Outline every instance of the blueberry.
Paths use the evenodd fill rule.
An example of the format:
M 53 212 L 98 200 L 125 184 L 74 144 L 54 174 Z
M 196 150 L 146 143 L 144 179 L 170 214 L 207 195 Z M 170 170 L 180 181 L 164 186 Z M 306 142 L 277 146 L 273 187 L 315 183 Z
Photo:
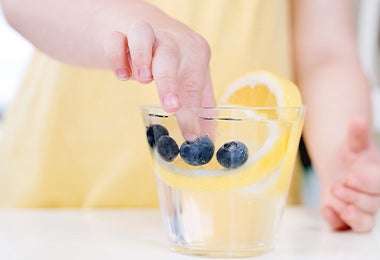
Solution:
M 167 135 L 164 135 L 159 138 L 156 144 L 158 154 L 160 155 L 162 159 L 168 162 L 172 162 L 177 156 L 179 152 L 179 148 L 177 144 L 174 139 Z
M 181 146 L 180 150 L 180 154 L 183 160 L 187 163 L 194 166 L 198 166 L 203 165 L 207 163 L 212 159 L 214 152 L 214 146 L 211 140 L 206 136 L 199 138 L 193 142 L 191 142 L 185 141 Z
M 222 147 L 221 146 L 218 150 L 216 156 L 219 163 L 221 165 L 226 168 L 235 168 L 239 167 L 245 163 L 247 161 L 248 157 L 248 149 L 244 143 L 237 141 L 226 142 Z
M 149 125 L 151 126 L 147 127 L 146 133 L 149 145 L 153 148 L 156 144 L 158 140 L 161 136 L 168 135 L 169 135 L 169 133 L 167 129 L 163 126 L 158 124 L 153 124 L 155 125 Z

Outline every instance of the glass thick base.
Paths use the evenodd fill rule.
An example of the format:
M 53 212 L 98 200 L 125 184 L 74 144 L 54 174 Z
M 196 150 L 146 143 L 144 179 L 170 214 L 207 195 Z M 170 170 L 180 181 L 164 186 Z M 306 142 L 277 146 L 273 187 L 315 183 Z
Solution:
M 272 250 L 277 236 L 277 232 L 285 201 L 285 196 L 275 197 L 264 196 L 262 192 L 248 187 L 240 189 L 216 192 L 204 191 L 193 191 L 173 188 L 158 179 L 158 187 L 164 224 L 171 249 L 180 253 L 207 257 L 222 258 L 235 258 L 259 255 Z
M 201 246 L 193 245 L 174 244 L 170 244 L 170 249 L 174 251 L 182 254 L 213 258 L 240 258 L 256 256 L 264 254 L 269 252 L 273 250 L 274 248 L 273 244 L 267 245 L 253 245 L 246 248 L 230 248 L 222 247 L 219 249 L 214 249 L 207 247 L 206 248 Z

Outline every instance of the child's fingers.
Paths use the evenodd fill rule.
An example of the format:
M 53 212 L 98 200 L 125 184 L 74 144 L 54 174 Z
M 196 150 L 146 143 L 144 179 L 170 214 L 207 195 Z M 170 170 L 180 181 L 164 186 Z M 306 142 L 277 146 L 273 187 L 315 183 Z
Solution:
M 202 107 L 205 88 L 209 78 L 209 68 L 208 70 L 210 55 L 210 50 L 206 41 L 201 38 L 197 38 L 191 40 L 183 45 L 181 51 L 182 56 L 179 71 L 179 87 L 181 92 L 182 108 L 177 114 L 177 119 L 186 140 L 193 141 L 201 135 L 201 128 L 195 119 L 197 116 L 197 112 L 190 108 L 198 108 Z M 210 87 L 207 91 L 211 91 Z
M 205 88 L 209 75 L 210 48 L 207 42 L 202 38 L 200 37 L 196 39 L 193 39 L 185 44 L 184 45 L 181 50 L 182 57 L 180 66 L 179 71 L 179 80 L 183 104 L 184 107 L 202 107 L 202 102 L 203 92 Z
M 114 73 L 119 80 L 127 80 L 132 77 L 132 71 L 130 66 L 129 57 L 129 52 L 127 39 L 125 35 L 120 32 L 114 31 L 109 34 L 104 41 L 103 45 L 106 59 Z
M 152 70 L 153 76 L 157 90 L 161 103 L 163 109 L 168 112 L 175 112 L 180 109 L 181 105 L 180 93 L 178 86 L 178 69 L 180 61 L 180 54 L 179 49 L 175 42 L 168 37 L 163 37 L 159 42 L 155 48 L 154 52 L 154 57 L 152 63 Z
M 341 211 L 339 215 L 342 220 L 353 230 L 357 232 L 367 232 L 371 230 L 374 227 L 375 223 L 375 216 L 371 214 L 362 211 L 358 209 L 354 206 L 349 204 L 346 208 Z
M 153 47 L 156 41 L 154 33 L 152 27 L 148 23 L 141 21 L 137 21 L 131 25 L 127 35 L 133 73 L 135 79 L 142 83 L 150 83 L 153 79 L 151 69 Z
M 215 107 L 216 103 L 212 87 L 211 77 L 208 69 L 208 75 L 206 81 L 205 89 L 204 89 L 202 101 L 202 107 Z M 212 139 L 210 140 L 215 140 L 215 133 L 216 121 L 212 120 L 201 120 L 200 125 L 201 130 L 201 134 L 202 136 L 207 135 Z M 215 118 L 217 115 L 217 111 L 215 111 L 209 110 L 211 111 L 207 111 L 207 115 L 202 116 L 204 117 L 211 118 Z
M 345 230 L 349 229 L 349 226 L 342 220 L 337 212 L 330 207 L 328 206 L 324 206 L 322 209 L 322 215 L 325 220 L 329 225 L 332 229 L 337 230 Z
M 209 68 L 207 71 L 207 75 L 205 87 L 204 92 L 203 90 L 202 105 L 204 107 L 214 107 L 216 106 L 216 102 L 212 86 L 212 82 Z
M 348 204 L 353 204 L 359 209 L 369 213 L 376 213 L 380 208 L 380 196 L 371 195 L 369 194 L 363 193 L 344 186 L 345 185 L 337 184 L 339 185 L 335 185 L 332 189 L 332 193 L 339 199 L 347 203 Z
M 366 193 L 374 195 L 380 195 L 380 165 L 373 163 L 368 163 L 367 165 L 363 166 L 361 172 L 356 173 L 354 174 L 350 174 L 346 177 L 345 184 L 348 187 L 355 189 L 364 193 Z
M 368 125 L 363 119 L 356 119 L 351 122 L 348 131 L 346 141 L 343 148 L 343 158 L 346 164 L 351 168 L 351 172 L 355 172 L 355 174 L 349 174 L 346 178 L 345 185 L 356 190 L 375 195 L 380 195 L 380 162 L 377 160 L 378 154 L 376 150 L 370 142 L 370 134 Z

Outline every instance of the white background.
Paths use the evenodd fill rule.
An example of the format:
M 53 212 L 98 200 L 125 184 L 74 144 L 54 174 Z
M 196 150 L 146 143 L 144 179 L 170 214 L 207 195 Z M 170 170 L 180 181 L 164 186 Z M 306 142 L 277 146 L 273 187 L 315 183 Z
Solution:
M 4 17 L 0 5 L 0 111 L 2 111 L 9 105 L 16 94 L 26 67 L 33 51 L 33 47 L 15 31 L 8 25 Z

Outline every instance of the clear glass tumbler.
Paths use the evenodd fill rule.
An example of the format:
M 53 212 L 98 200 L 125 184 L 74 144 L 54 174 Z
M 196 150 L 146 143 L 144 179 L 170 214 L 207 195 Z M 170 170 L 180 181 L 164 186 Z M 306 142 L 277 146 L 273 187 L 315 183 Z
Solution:
M 195 123 L 201 127 L 202 135 L 195 142 L 187 142 L 183 137 L 175 115 L 166 113 L 159 107 L 143 106 L 142 110 L 148 141 L 153 156 L 161 211 L 166 232 L 171 248 L 181 253 L 214 257 L 240 257 L 257 255 L 273 249 L 280 221 L 285 205 L 291 179 L 304 119 L 305 107 L 258 107 L 254 108 L 236 107 L 224 107 L 193 109 Z

